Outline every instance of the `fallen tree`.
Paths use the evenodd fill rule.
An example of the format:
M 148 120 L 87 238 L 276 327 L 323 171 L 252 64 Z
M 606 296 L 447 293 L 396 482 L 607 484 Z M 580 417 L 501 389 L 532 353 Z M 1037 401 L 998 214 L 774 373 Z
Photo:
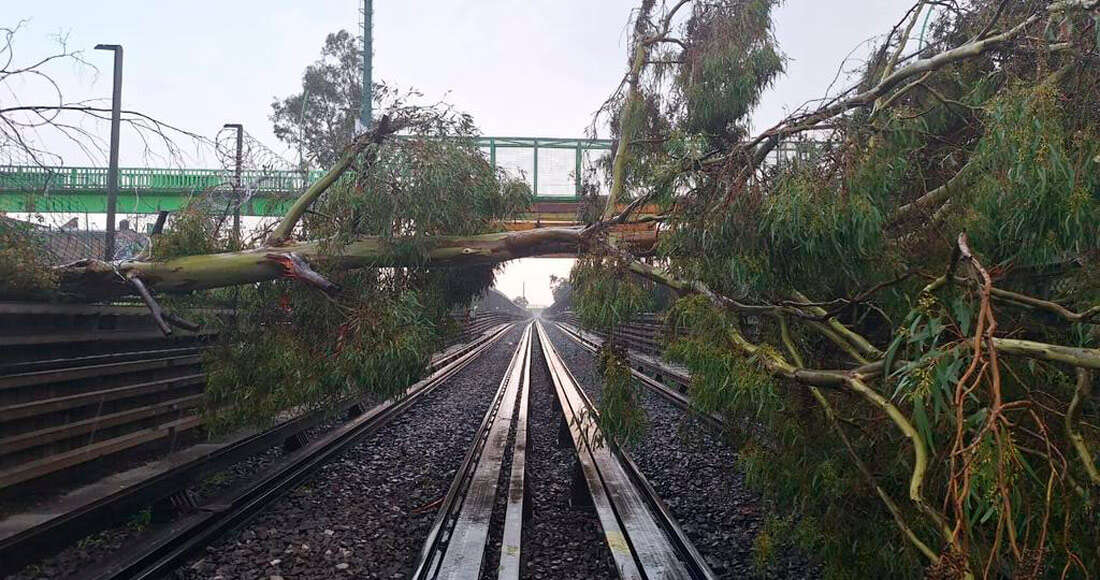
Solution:
M 132 261 L 115 264 L 94 260 L 68 265 L 61 270 L 61 289 L 65 293 L 93 299 L 111 298 L 135 294 L 131 280 L 138 279 L 153 292 L 184 293 L 289 278 L 311 281 L 312 266 L 343 270 L 362 268 L 434 266 L 439 267 L 460 267 L 493 265 L 528 256 L 577 253 L 584 226 L 545 228 L 464 236 L 436 236 L 420 241 L 420 246 L 412 256 L 401 240 L 385 237 L 361 237 L 347 244 L 336 254 L 329 254 L 323 241 L 294 242 L 234 252 L 180 257 L 162 261 Z
M 693 372 L 692 397 L 705 411 L 727 414 L 747 475 L 780 505 L 799 506 L 775 523 L 761 550 L 790 538 L 820 557 L 836 577 L 1085 577 L 1098 566 L 1096 448 L 1100 443 L 1094 390 L 1100 354 L 1100 268 L 1100 149 L 1098 145 L 1097 2 L 970 2 L 963 5 L 917 2 L 880 45 L 855 83 L 826 99 L 813 102 L 758 135 L 748 130 L 747 114 L 783 66 L 771 32 L 771 2 L 697 2 L 641 5 L 636 22 L 633 48 L 621 88 L 608 104 L 620 140 L 611 190 L 633 189 L 639 202 L 660 205 L 664 231 L 656 260 L 643 261 L 613 243 L 598 246 L 574 272 L 572 302 L 583 324 L 608 333 L 647 305 L 627 276 L 628 271 L 685 296 L 666 313 L 672 338 L 666 354 Z M 621 417 L 639 417 L 617 374 L 604 375 Z M 795 141 L 801 156 L 784 164 L 771 162 L 786 143 L 810 131 L 816 140 Z M 913 50 L 911 34 L 922 17 L 932 21 L 926 46 Z M 608 370 L 623 356 L 612 338 L 601 360 Z M 629 212 L 607 210 L 603 224 L 630 221 Z
M 487 234 L 516 210 L 505 181 L 487 171 L 476 153 L 425 139 L 387 148 L 387 123 L 350 145 L 327 176 L 303 195 L 261 246 L 245 251 L 110 263 L 87 261 L 58 270 L 65 291 L 91 298 L 141 293 L 156 313 L 152 295 L 229 287 L 251 288 L 244 331 L 229 335 L 213 380 L 214 401 L 236 401 L 241 388 L 277 384 L 309 367 L 325 367 L 305 391 L 265 393 L 249 418 L 272 416 L 289 405 L 321 400 L 375 374 L 410 374 L 432 343 L 425 321 L 492 282 L 492 265 L 518 257 L 575 252 L 582 258 L 571 281 L 573 303 L 585 325 L 608 332 L 648 305 L 641 279 L 671 288 L 682 296 L 665 315 L 676 332 L 666 354 L 693 370 L 692 399 L 705 410 L 728 415 L 748 478 L 793 511 L 771 526 L 822 558 L 830 574 L 893 577 L 1083 577 L 1100 565 L 1098 526 L 1100 415 L 1094 393 L 1100 361 L 1100 197 L 1100 80 L 1097 0 L 918 2 L 889 34 L 851 87 L 800 110 L 760 134 L 750 134 L 747 117 L 784 65 L 771 30 L 772 0 L 645 2 L 637 12 L 628 64 L 620 88 L 605 105 L 618 141 L 609 169 L 611 195 L 599 221 L 585 226 Z M 627 442 L 638 413 L 636 393 L 622 370 L 622 348 L 611 340 L 602 355 L 611 405 L 604 414 Z M 613 231 L 622 224 L 658 223 L 662 238 L 655 255 L 643 260 Z M 768 161 L 794 138 L 814 130 L 821 140 L 796 142 L 808 155 L 783 165 Z M 926 45 L 914 50 L 910 38 L 924 10 L 934 11 Z M 659 205 L 659 215 L 635 218 L 638 207 Z M 760 432 L 783 445 L 761 445 Z

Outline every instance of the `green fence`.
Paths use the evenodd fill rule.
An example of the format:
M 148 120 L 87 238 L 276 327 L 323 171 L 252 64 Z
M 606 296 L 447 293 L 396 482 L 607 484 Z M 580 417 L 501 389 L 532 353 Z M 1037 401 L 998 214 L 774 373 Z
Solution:
M 493 165 L 525 176 L 536 196 L 544 200 L 573 201 L 579 196 L 583 172 L 612 146 L 609 140 L 515 137 L 479 137 L 474 140 Z M 107 168 L 98 167 L 66 167 L 0 166 L 0 212 L 76 213 L 104 213 L 106 206 Z M 119 213 L 155 213 L 162 210 L 172 211 L 184 206 L 190 197 L 215 189 L 226 191 L 232 188 L 234 173 L 223 169 L 119 168 Z M 242 188 L 254 195 L 242 211 L 247 215 L 276 215 L 281 213 L 289 200 L 322 175 L 324 171 L 266 170 L 245 169 L 241 176 Z

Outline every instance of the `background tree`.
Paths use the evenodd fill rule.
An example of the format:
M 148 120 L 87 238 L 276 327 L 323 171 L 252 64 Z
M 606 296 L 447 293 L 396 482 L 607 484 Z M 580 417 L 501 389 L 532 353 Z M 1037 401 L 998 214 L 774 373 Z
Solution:
M 302 77 L 302 92 L 273 102 L 271 118 L 276 136 L 281 140 L 301 150 L 307 163 L 322 167 L 328 167 L 334 164 L 343 150 L 355 137 L 355 123 L 358 118 L 362 91 L 362 62 L 361 39 L 345 30 L 327 35 L 321 51 L 321 58 L 307 67 Z M 377 84 L 373 93 L 380 102 L 384 88 Z

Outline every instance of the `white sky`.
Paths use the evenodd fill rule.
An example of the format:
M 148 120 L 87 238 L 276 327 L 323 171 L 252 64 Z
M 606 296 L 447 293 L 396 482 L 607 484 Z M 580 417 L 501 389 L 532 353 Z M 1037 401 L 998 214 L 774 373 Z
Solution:
M 69 46 L 98 67 L 99 72 L 65 63 L 50 69 L 69 101 L 97 98 L 109 102 L 111 87 L 111 53 L 91 50 L 96 43 L 116 43 L 125 46 L 123 105 L 212 138 L 225 122 L 241 122 L 252 135 L 289 159 L 296 156 L 273 137 L 268 117 L 272 100 L 297 92 L 304 67 L 317 59 L 325 34 L 344 28 L 357 29 L 361 0 L 193 0 L 185 2 L 158 0 L 5 0 L 0 25 L 11 26 L 21 19 L 28 20 L 16 40 L 16 63 L 24 63 L 55 51 L 57 34 L 67 35 Z M 626 65 L 628 15 L 638 0 L 374 0 L 375 78 L 423 92 L 429 101 L 443 99 L 472 114 L 485 135 L 580 137 L 596 108 L 613 89 Z M 770 124 L 807 99 L 820 97 L 846 55 L 866 38 L 886 32 L 911 4 L 908 0 L 787 0 L 776 16 L 776 33 L 782 49 L 791 58 L 786 75 L 764 100 L 754 119 L 759 128 Z M 527 297 L 534 304 L 549 304 L 549 274 L 567 275 L 571 260 L 529 259 L 508 265 L 496 286 L 511 298 L 520 294 L 522 281 L 527 280 Z M 26 104 L 50 103 L 43 85 L 31 84 L 0 92 L 0 106 L 17 100 Z M 136 138 L 123 133 L 122 165 L 164 164 L 146 160 Z M 89 159 L 58 141 L 67 165 L 105 165 L 104 159 Z M 216 166 L 212 157 L 191 146 L 186 164 Z M 107 138 L 107 127 L 92 123 L 84 127 Z

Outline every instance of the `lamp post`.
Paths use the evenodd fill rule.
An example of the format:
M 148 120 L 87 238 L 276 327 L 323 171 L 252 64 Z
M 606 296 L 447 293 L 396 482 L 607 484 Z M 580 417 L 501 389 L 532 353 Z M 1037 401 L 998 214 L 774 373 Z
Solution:
M 243 128 L 242 124 L 236 123 L 232 123 L 223 125 L 223 128 L 236 130 L 236 142 L 235 173 L 233 185 L 233 202 L 234 206 L 233 229 L 233 241 L 234 249 L 240 249 L 240 220 L 242 165 L 243 139 Z
M 122 45 L 106 44 L 97 44 L 94 49 L 101 50 L 109 50 L 114 52 L 113 83 L 111 129 L 107 194 L 107 220 L 105 236 L 104 260 L 110 261 L 114 259 L 115 249 L 115 228 L 118 187 L 118 169 L 120 122 L 122 71 L 123 55 L 123 49 Z

